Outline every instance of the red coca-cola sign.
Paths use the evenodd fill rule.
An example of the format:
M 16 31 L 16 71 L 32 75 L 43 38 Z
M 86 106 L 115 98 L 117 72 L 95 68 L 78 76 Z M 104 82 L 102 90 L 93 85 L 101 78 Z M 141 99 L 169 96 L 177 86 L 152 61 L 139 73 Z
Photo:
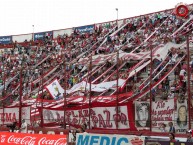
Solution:
M 24 145 L 67 145 L 67 136 L 65 135 L 55 135 L 39 134 L 32 134 L 18 133 L 14 133 L 0 132 L 0 144 L 7 145 L 17 145 L 15 144 Z

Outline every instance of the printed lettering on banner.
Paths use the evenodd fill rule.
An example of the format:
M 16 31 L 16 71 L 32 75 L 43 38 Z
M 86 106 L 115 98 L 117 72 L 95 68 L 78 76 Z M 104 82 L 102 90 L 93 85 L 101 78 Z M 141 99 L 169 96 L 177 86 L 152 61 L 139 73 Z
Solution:
M 13 121 L 18 121 L 19 119 L 19 107 L 15 107 L 11 108 L 4 108 L 4 110 L 2 109 L 0 109 L 0 124 L 9 124 L 15 122 Z M 25 119 L 27 123 L 30 122 L 30 108 L 29 106 L 27 107 L 22 107 L 22 119 Z
M 76 145 L 144 145 L 144 139 L 146 138 L 142 137 L 134 136 L 133 135 L 129 136 L 117 135 L 99 134 L 87 134 L 77 133 L 76 138 Z
M 33 134 L 17 133 L 12 133 L 0 132 L 0 143 L 4 145 L 13 144 L 11 145 L 17 144 L 34 145 L 67 145 L 67 136 L 65 135 L 54 135 L 38 134 Z
M 53 36 L 53 32 L 51 31 L 48 31 L 46 32 L 35 33 L 34 36 L 34 40 L 42 40 L 47 36 L 51 36 L 52 37 Z
M 168 99 L 170 100 L 162 101 L 152 102 L 152 112 L 151 116 L 152 122 L 152 129 L 153 131 L 157 131 L 160 132 L 159 128 L 164 122 L 164 124 L 168 124 L 170 122 L 174 121 L 174 109 L 175 111 L 174 104 L 174 99 Z
M 12 42 L 12 36 L 0 36 L 0 44 L 8 44 Z
M 89 32 L 89 33 L 94 31 L 94 25 L 89 25 L 85 26 L 77 27 L 76 30 L 80 33 L 85 33 Z
M 117 117 L 116 111 L 116 107 L 95 107 L 91 108 L 91 126 L 95 128 L 116 129 L 116 121 L 118 121 L 119 130 L 120 129 L 128 129 L 130 128 L 129 124 L 129 120 L 128 115 L 127 106 L 120 106 L 118 115 Z M 73 110 L 67 110 L 66 113 L 66 123 L 73 126 L 74 125 L 80 125 L 89 121 L 89 110 L 88 108 L 84 109 L 80 109 L 82 108 Z M 43 109 L 43 115 L 44 123 L 58 122 L 62 122 L 63 120 L 63 114 L 64 114 L 62 110 L 61 111 L 59 110 Z

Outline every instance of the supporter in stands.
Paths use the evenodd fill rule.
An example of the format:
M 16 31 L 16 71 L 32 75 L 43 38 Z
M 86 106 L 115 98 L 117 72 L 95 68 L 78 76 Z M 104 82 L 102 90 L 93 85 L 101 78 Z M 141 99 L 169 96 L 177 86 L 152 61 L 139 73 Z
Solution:
M 18 130 L 22 133 L 27 133 L 27 124 L 24 118 L 22 121 L 21 128 Z
M 87 128 L 87 124 L 85 122 L 81 127 L 84 132 L 85 132 Z
M 173 122 L 170 122 L 168 123 L 169 127 L 169 132 L 171 133 L 175 133 L 175 128 L 173 124 Z
M 76 134 L 79 133 L 87 133 L 85 131 L 87 127 L 87 124 L 85 122 L 82 126 L 81 124 L 81 127 L 75 130 L 74 129 L 72 133 L 73 137 L 73 141 L 76 141 Z
M 192 130 L 190 130 L 186 132 L 187 136 L 187 141 L 185 142 L 193 142 L 192 134 Z
M 159 129 L 162 131 L 160 132 L 167 132 L 166 129 L 166 124 L 162 123 Z
M 176 142 L 174 133 L 169 133 L 169 138 L 170 142 Z
M 14 132 L 17 126 L 17 122 L 12 122 L 14 123 L 6 126 L 9 128 L 10 128 L 10 132 Z

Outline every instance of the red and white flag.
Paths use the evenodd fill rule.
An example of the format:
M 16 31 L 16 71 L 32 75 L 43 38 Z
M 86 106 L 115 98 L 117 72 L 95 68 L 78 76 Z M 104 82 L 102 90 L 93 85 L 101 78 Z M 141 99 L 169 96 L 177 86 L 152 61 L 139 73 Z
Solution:
M 54 99 L 59 99 L 63 97 L 64 90 L 59 83 L 57 79 L 56 79 L 48 85 L 47 84 L 46 88 L 50 94 L 53 98 Z

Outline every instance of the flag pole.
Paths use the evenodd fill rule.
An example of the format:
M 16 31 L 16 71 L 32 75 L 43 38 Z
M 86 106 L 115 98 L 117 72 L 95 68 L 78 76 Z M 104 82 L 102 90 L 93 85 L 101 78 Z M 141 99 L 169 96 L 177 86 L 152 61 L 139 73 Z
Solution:
M 150 112 L 149 110 L 150 114 L 150 131 L 152 131 L 152 122 L 151 115 L 152 111 L 151 113 L 152 109 L 152 78 L 153 64 L 153 52 L 152 51 L 153 47 L 151 45 L 150 48 L 150 61 L 151 59 L 150 64 L 150 91 L 149 89 L 150 93 Z
M 90 60 L 89 69 L 89 81 L 88 79 L 89 83 L 89 129 L 91 129 L 91 122 L 90 124 L 91 120 L 91 100 L 92 94 L 91 93 L 92 89 L 91 91 L 91 84 L 92 86 L 91 82 L 92 82 L 91 78 L 92 74 L 92 49 L 91 52 Z
M 118 108 L 119 110 L 118 105 L 119 89 L 119 80 L 118 82 L 119 78 L 119 68 L 118 70 L 119 64 L 119 49 L 117 49 L 117 68 L 116 66 L 117 70 L 116 68 L 117 76 L 117 81 L 116 79 L 117 83 L 117 84 L 116 88 L 117 90 L 116 97 L 116 117 L 117 115 L 116 124 L 116 129 L 118 129 L 118 116 L 119 111 Z
M 5 73 L 4 69 L 5 71 L 4 66 L 4 58 L 2 59 L 3 65 L 3 70 L 4 74 L 3 83 L 3 96 L 2 94 L 3 98 L 2 103 L 3 107 L 2 105 L 3 109 L 3 126 L 4 124 L 4 118 L 5 115 L 4 112 L 5 114 L 4 110 L 5 112 L 4 107 L 5 107 L 4 102 L 4 98 L 6 97 L 5 88 L 5 80 L 6 82 L 5 78 L 6 80 Z
M 22 84 L 23 80 L 22 81 L 23 74 L 22 76 L 23 70 L 23 57 L 22 59 L 20 71 L 20 84 L 19 97 L 19 129 L 21 127 L 22 117 L 22 102 L 23 88 Z
M 43 98 L 44 100 L 43 91 L 43 83 L 44 85 L 43 80 L 44 76 L 43 72 L 44 74 L 43 68 L 42 66 L 41 73 L 42 71 L 41 76 L 41 83 L 42 81 L 41 86 L 42 84 L 41 91 L 41 127 L 43 127 Z
M 64 62 L 63 60 L 64 65 L 63 63 L 64 67 L 64 92 L 63 96 L 64 100 L 64 116 L 63 121 L 64 125 L 64 129 L 66 129 L 66 84 L 67 86 L 66 79 L 66 64 L 65 55 L 64 58 Z
M 188 79 L 187 77 L 188 89 L 187 87 L 188 95 L 188 112 L 189 118 L 188 116 L 189 125 L 189 129 L 191 129 L 191 119 L 190 115 L 191 115 L 190 111 L 191 111 L 190 107 L 191 101 L 191 96 L 190 81 L 190 66 L 189 61 L 190 63 L 190 58 L 189 43 L 189 36 L 188 32 L 186 36 L 187 50 L 187 75 Z

